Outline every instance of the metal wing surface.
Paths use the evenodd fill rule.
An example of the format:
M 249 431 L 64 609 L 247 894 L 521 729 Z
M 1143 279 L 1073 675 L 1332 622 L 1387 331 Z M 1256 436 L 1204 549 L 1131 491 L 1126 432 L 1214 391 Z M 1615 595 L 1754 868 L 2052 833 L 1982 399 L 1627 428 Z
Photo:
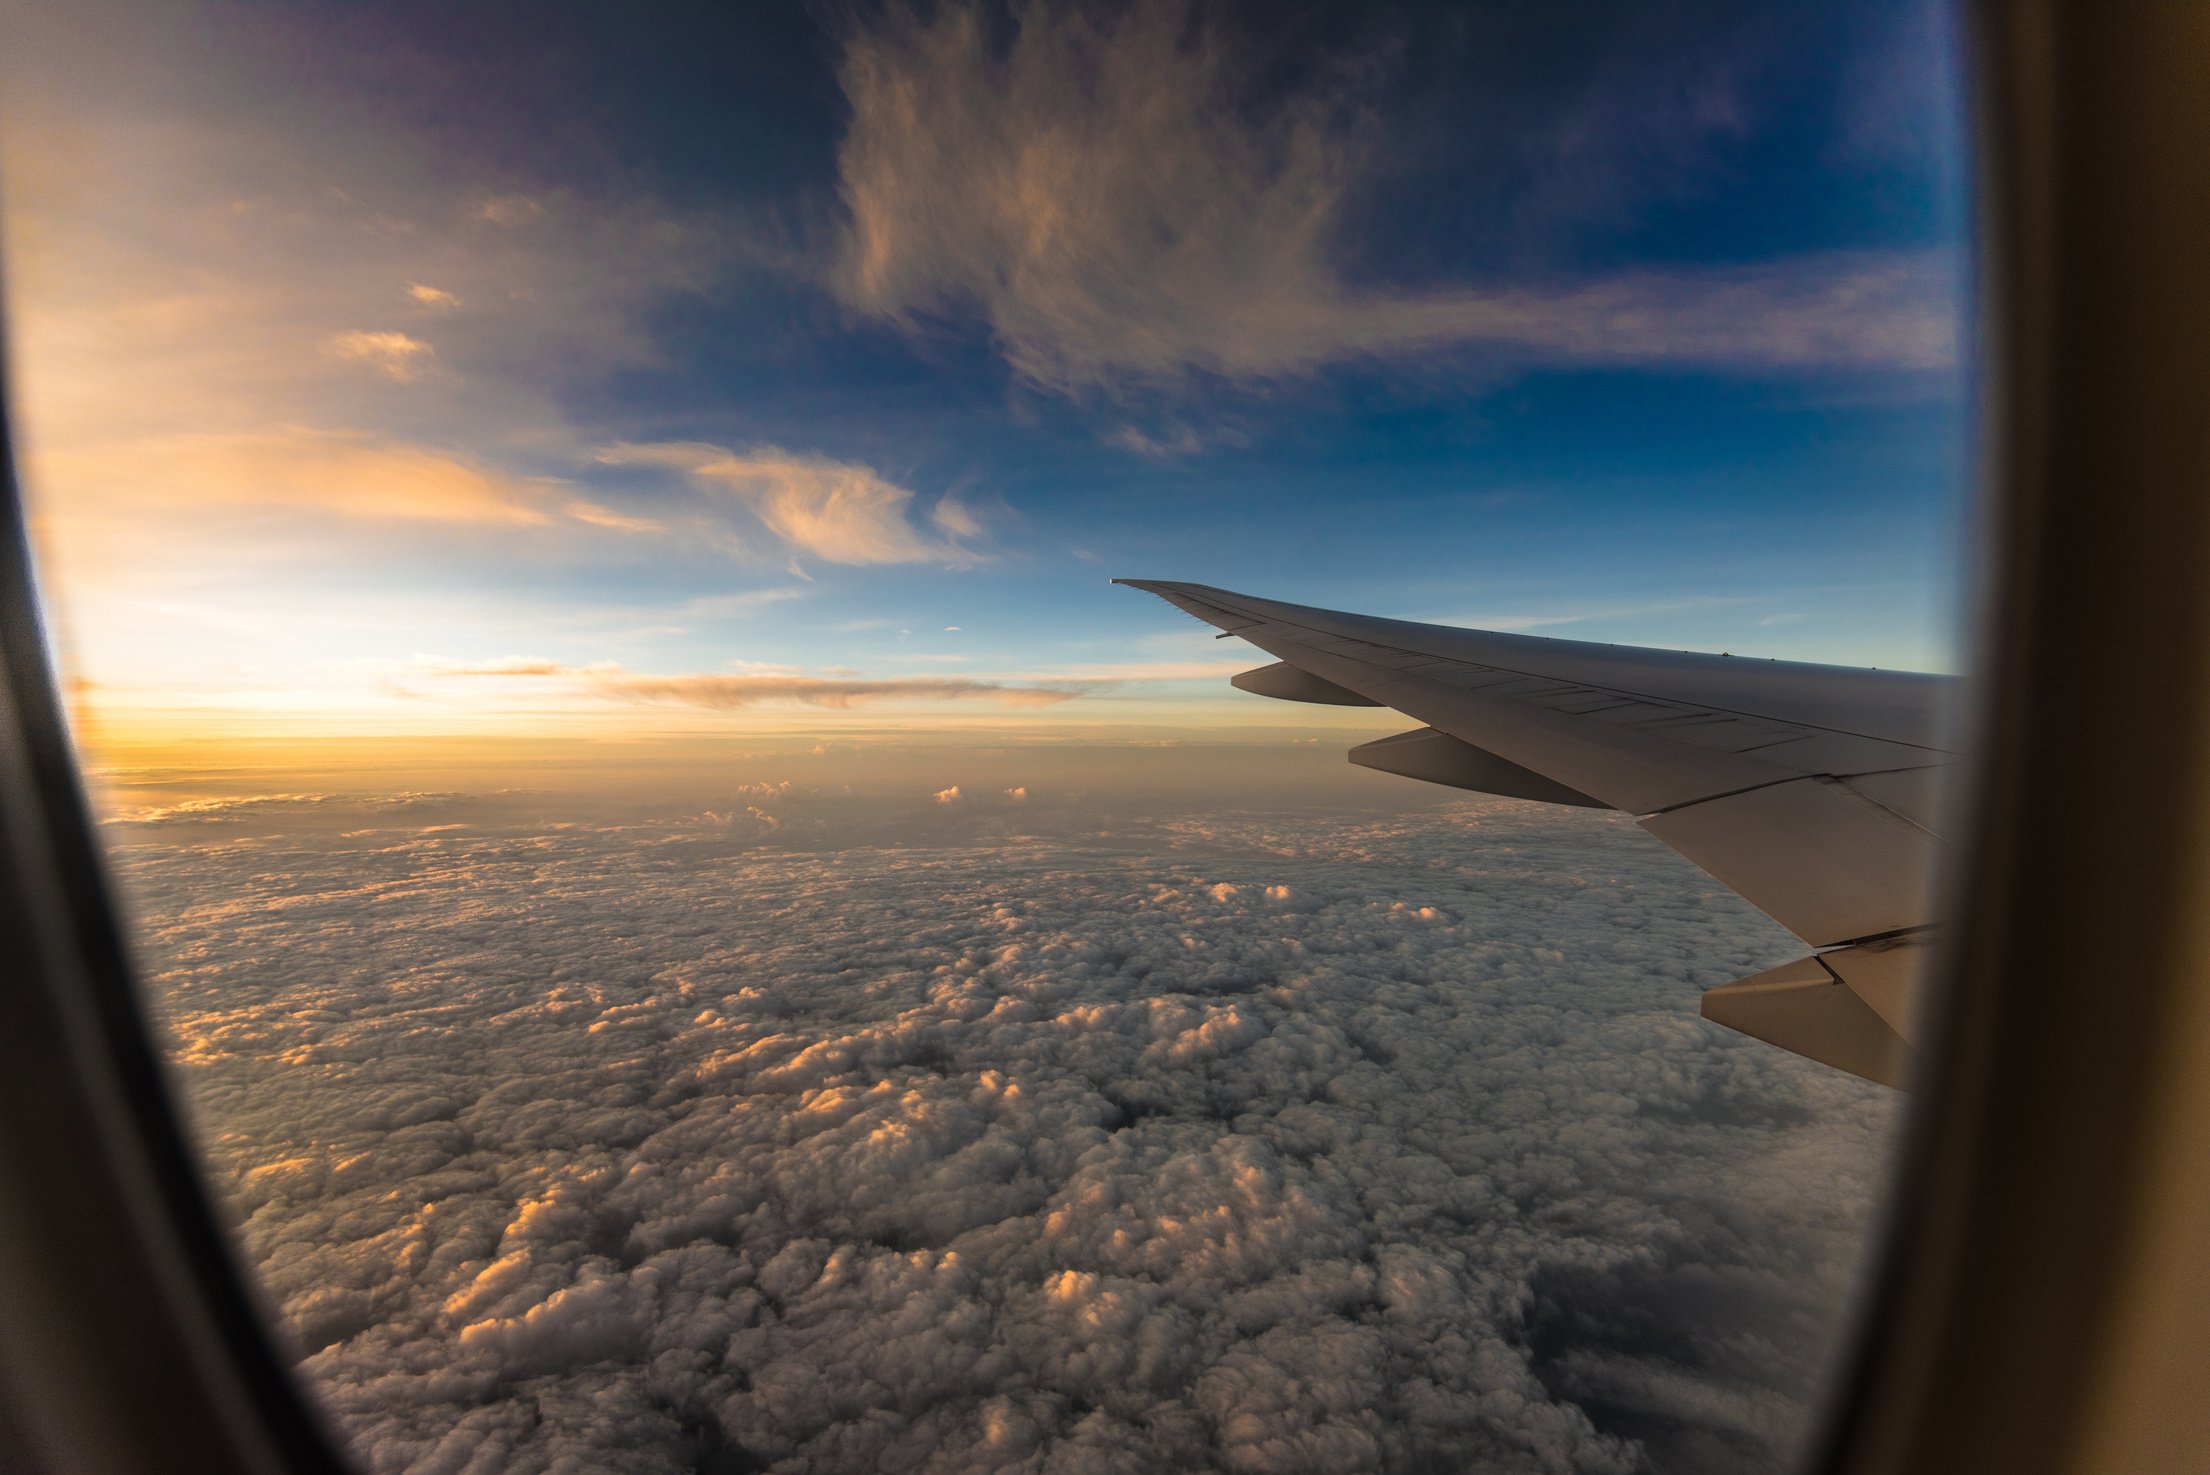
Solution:
M 1350 760 L 1384 771 L 1510 797 L 1618 809 L 1774 918 L 1813 949 L 1809 957 L 1705 993 L 1705 1017 L 1862 1076 L 1901 1085 L 1913 1065 L 1917 977 L 1926 948 L 1945 779 L 1954 761 L 1955 678 L 1588 643 L 1390 620 L 1260 599 L 1198 584 L 1119 579 L 1274 655 L 1278 662 L 1234 677 L 1238 688 L 1288 700 L 1391 708 L 1426 726 L 1351 749 Z

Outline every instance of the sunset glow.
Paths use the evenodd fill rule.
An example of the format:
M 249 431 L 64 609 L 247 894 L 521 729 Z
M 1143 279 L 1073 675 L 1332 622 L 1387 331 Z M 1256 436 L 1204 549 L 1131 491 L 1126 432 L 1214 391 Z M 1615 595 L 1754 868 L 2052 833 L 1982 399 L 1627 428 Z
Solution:
M 1378 170 L 1394 92 L 1331 76 L 1242 107 L 1255 63 L 1222 39 L 1183 48 L 1164 5 L 1103 28 L 1039 15 L 1001 55 L 965 11 L 848 33 L 811 77 L 788 79 L 715 122 L 736 146 L 796 116 L 822 143 L 784 156 L 619 170 L 526 121 L 542 78 L 522 68 L 473 102 L 475 125 L 405 101 L 467 39 L 368 19 L 124 6 L 55 8 L 12 26 L 4 140 L 12 344 L 28 486 L 88 730 L 358 732 L 778 726 L 796 710 L 940 723 L 1274 725 L 1284 718 L 1221 685 L 1238 660 L 1185 621 L 1105 585 L 1106 574 L 1187 577 L 1416 618 L 1877 665 L 1951 663 L 1957 516 L 1940 492 L 1961 466 L 1957 206 L 1935 64 L 1905 25 L 1824 85 L 1920 90 L 1921 132 L 1835 113 L 1826 167 L 1881 199 L 1877 210 L 1776 213 L 1749 232 L 1711 190 L 1722 174 L 1792 199 L 1785 147 L 1743 123 L 1763 94 L 1734 74 L 1699 79 L 1675 112 L 1596 124 L 1602 147 L 1655 127 L 1676 163 L 1615 199 L 1540 205 L 1561 257 L 1512 267 L 1422 216 L 1409 163 Z M 1423 149 L 1442 178 L 1483 178 L 1528 145 L 1502 135 Z M 618 87 L 600 100 L 613 126 L 657 127 Z M 1374 231 L 1399 220 L 1402 263 Z
M 364 1471 L 736 1471 L 1769 1473 L 1812 1428 L 1905 1113 L 1891 1091 L 1698 1016 L 1698 995 L 1845 939 L 1885 948 L 1924 919 L 1793 934 L 1672 834 L 1686 802 L 1749 802 L 1760 864 L 1805 794 L 1929 854 L 1931 829 L 1835 782 L 1863 772 L 1917 796 L 1949 749 L 1731 705 L 1737 661 L 1635 658 L 1712 685 L 1678 701 L 1621 697 L 1611 651 L 1546 684 L 1534 642 L 1492 641 L 1429 682 L 1451 640 L 1184 601 L 1222 631 L 1109 578 L 1188 581 L 1303 605 L 1537 636 L 1926 671 L 1968 665 L 1972 323 L 1963 111 L 1946 8 L 1929 0 L 1419 5 L 1410 0 L 858 0 L 828 4 L 28 0 L 0 20 L 0 195 L 11 421 L 52 639 L 113 880 L 177 1103 L 280 1356 Z M 1513 681 L 1540 687 L 1521 722 L 1635 778 L 1616 791 L 1449 719 Z M 1228 678 L 1272 660 L 1235 630 L 1294 655 L 1283 696 L 1388 699 L 1404 711 L 1248 695 Z M 1431 783 L 1346 762 L 1346 749 L 1412 727 L 1389 761 Z M 1823 756 L 1798 772 L 1745 754 L 1796 741 Z M 1824 671 L 1853 694 L 1943 685 Z

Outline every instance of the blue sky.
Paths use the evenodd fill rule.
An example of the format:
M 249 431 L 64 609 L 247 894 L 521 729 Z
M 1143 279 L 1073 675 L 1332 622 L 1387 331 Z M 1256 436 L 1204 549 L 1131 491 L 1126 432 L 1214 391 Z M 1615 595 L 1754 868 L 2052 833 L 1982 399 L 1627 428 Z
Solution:
M 1042 722 L 1260 720 L 1220 679 L 1237 655 L 1108 575 L 1192 579 L 1310 603 L 1542 633 L 1895 666 L 1954 666 L 1968 444 L 1962 125 L 1942 11 L 1926 5 L 1199 6 L 1127 5 L 548 8 L 536 5 L 32 6 L 13 24 L 5 138 L 13 346 L 50 587 L 94 699 L 158 722 L 209 718 L 397 727 L 553 717 L 744 724 L 790 710 Z

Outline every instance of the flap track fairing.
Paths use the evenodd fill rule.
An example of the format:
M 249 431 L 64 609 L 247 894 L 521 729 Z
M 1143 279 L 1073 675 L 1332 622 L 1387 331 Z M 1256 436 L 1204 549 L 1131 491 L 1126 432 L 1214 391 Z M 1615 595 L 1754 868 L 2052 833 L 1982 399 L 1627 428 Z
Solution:
M 1317 704 L 1364 707 L 1379 707 L 1381 703 L 1303 670 L 1286 662 L 1278 662 L 1232 676 L 1231 685 L 1246 692 L 1271 698 Z
M 1921 977 L 1929 949 L 1924 933 L 1831 949 L 1704 992 L 1700 1008 L 1705 1018 L 1834 1067 L 1891 1086 L 1907 1085 L 1915 1064 Z
M 1434 728 L 1423 728 L 1355 746 L 1347 755 L 1352 763 L 1397 775 L 1499 796 L 1581 807 L 1610 808 L 1604 802 Z

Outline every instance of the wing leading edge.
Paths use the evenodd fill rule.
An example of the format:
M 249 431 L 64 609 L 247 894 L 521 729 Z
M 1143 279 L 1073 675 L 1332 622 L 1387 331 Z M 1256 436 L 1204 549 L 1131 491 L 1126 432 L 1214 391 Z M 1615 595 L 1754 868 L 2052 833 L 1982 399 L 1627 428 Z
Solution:
M 1919 975 L 1931 924 L 1930 885 L 1940 838 L 1940 798 L 1955 755 L 1953 678 L 1635 648 L 1426 625 L 1280 603 L 1195 584 L 1118 579 L 1273 654 L 1277 662 L 1234 677 L 1237 688 L 1278 699 L 1393 708 L 1425 726 L 1351 749 L 1351 760 L 1386 772 L 1510 797 L 1618 809 L 1781 923 L 1813 949 L 1808 957 L 1704 993 L 1706 1018 L 1887 1085 L 1903 1084 L 1914 1065 Z

